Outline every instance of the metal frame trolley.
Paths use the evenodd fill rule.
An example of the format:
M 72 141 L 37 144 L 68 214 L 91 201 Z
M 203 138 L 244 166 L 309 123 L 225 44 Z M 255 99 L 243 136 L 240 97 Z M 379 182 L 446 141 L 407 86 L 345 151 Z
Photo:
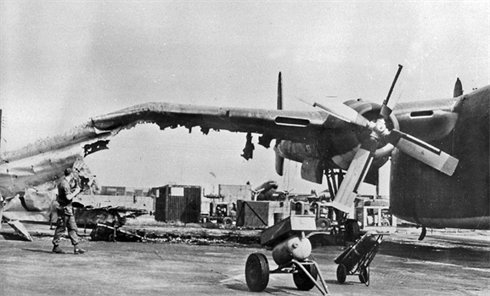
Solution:
M 255 292 L 261 292 L 267 287 L 270 274 L 284 273 L 288 273 L 292 274 L 294 283 L 299 290 L 307 291 L 316 286 L 323 295 L 329 294 L 328 290 L 317 263 L 312 259 L 311 254 L 312 246 L 305 234 L 306 231 L 312 231 L 316 230 L 315 217 L 307 215 L 298 215 L 289 217 L 270 227 L 264 230 L 261 235 L 261 245 L 262 245 L 272 250 L 272 256 L 278 267 L 270 272 L 267 257 L 261 253 L 254 253 L 249 256 L 246 262 L 245 271 L 246 282 L 249 289 Z M 317 281 L 318 276 L 320 280 L 321 286 Z
M 365 284 L 368 287 L 370 283 L 370 264 L 379 250 L 379 247 L 383 237 L 383 234 L 376 234 L 368 232 L 361 237 L 355 244 L 349 247 L 334 260 L 334 261 L 338 266 L 336 274 L 338 283 L 343 284 L 346 280 L 347 275 L 358 275 L 360 282 Z

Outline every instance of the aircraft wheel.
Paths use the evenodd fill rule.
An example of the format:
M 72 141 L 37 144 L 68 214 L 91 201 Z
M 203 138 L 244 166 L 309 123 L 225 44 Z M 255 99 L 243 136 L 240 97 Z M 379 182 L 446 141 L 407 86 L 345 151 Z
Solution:
M 264 290 L 267 286 L 269 279 L 269 267 L 268 262 L 266 256 L 260 253 L 252 253 L 248 258 L 246 262 L 246 266 L 245 271 L 246 281 L 248 288 L 252 291 L 256 292 L 260 292 Z
M 318 230 L 320 230 L 324 231 L 328 229 L 330 225 L 330 221 L 328 219 L 324 218 L 319 218 L 316 222 L 316 226 Z
M 347 274 L 347 271 L 345 265 L 341 264 L 340 263 L 337 269 L 336 276 L 337 274 L 337 279 L 338 283 L 342 284 L 345 283 Z
M 360 282 L 366 284 L 366 286 L 369 286 L 370 271 L 369 267 L 364 267 L 363 265 L 360 269 L 359 278 Z
M 302 269 L 298 269 L 298 273 L 293 273 L 293 280 L 295 284 L 298 289 L 304 291 L 311 290 L 315 285 L 315 284 Z M 303 265 L 304 268 L 310 273 L 312 277 L 316 280 L 318 276 L 318 272 L 316 266 L 314 265 Z

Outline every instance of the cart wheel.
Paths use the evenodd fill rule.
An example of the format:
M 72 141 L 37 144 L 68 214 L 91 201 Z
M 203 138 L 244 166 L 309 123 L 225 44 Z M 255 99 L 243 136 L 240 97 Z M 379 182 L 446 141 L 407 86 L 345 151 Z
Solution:
M 264 290 L 267 286 L 269 279 L 269 267 L 267 259 L 264 254 L 258 253 L 254 253 L 248 256 L 246 263 L 245 271 L 246 281 L 247 285 L 250 290 L 256 292 L 260 292 Z
M 345 283 L 347 274 L 347 271 L 345 265 L 341 264 L 340 263 L 337 269 L 337 281 L 341 284 Z
M 362 265 L 360 269 L 359 278 L 360 282 L 366 284 L 366 286 L 369 286 L 369 282 L 370 272 L 369 266 L 367 267 L 363 266 Z
M 316 221 L 316 226 L 318 230 L 320 230 L 324 231 L 328 229 L 330 225 L 330 221 L 327 219 L 325 218 L 321 218 Z
M 298 272 L 297 273 L 293 273 L 293 280 L 296 286 L 299 290 L 306 291 L 311 290 L 315 285 L 315 284 L 302 269 L 298 268 Z M 317 268 L 314 264 L 311 264 L 307 265 L 303 265 L 305 268 L 315 280 L 316 281 L 318 274 Z
M 225 227 L 225 228 L 229 228 L 233 226 L 233 222 L 232 218 L 228 217 L 226 217 L 223 219 L 223 223 Z

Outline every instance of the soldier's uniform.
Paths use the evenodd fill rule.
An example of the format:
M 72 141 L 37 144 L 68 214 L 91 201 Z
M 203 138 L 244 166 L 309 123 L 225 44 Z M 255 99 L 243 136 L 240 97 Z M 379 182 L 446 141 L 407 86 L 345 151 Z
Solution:
M 72 194 L 75 190 L 70 184 L 66 177 L 68 172 L 65 172 L 65 176 L 62 180 L 58 185 L 58 193 L 57 200 L 58 204 L 57 211 L 58 218 L 56 227 L 53 239 L 53 252 L 58 253 L 65 253 L 60 249 L 59 244 L 62 236 L 68 227 L 68 235 L 74 248 L 74 252 L 79 255 L 85 251 L 77 247 L 79 242 L 78 229 L 75 220 L 73 208 L 72 201 L 67 198 L 68 195 Z M 76 188 L 76 183 L 74 187 Z

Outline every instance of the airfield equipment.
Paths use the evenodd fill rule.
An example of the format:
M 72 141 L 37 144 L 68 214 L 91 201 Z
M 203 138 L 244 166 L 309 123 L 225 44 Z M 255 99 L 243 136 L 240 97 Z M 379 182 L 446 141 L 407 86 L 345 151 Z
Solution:
M 236 219 L 236 208 L 235 204 L 231 203 L 220 202 L 216 202 L 212 201 L 210 205 L 210 211 L 208 219 L 212 221 L 223 224 L 227 227 L 231 227 Z
M 397 224 L 397 219 L 391 213 L 389 200 L 385 199 L 367 199 L 359 201 L 355 209 L 355 215 L 356 219 L 360 222 L 361 229 L 365 231 L 390 232 L 395 232 Z
M 311 215 L 293 215 L 264 230 L 261 235 L 261 244 L 267 248 L 272 249 L 272 255 L 274 262 L 279 266 L 275 269 L 270 271 L 267 257 L 261 253 L 254 253 L 249 256 L 246 262 L 245 273 L 247 285 L 251 291 L 258 292 L 263 291 L 267 286 L 270 274 L 279 273 L 291 273 L 296 287 L 300 290 L 311 290 L 315 285 L 323 295 L 328 294 L 328 290 L 317 263 L 311 257 L 312 245 L 306 236 L 306 232 L 316 231 L 315 217 Z M 322 286 L 316 282 L 319 276 Z
M 336 216 L 335 211 L 331 203 L 332 202 L 322 201 L 316 201 L 311 203 L 311 211 L 315 214 L 316 218 L 316 225 L 318 230 L 325 231 L 330 229 L 333 221 L 336 221 Z
M 377 253 L 383 236 L 374 234 L 368 232 L 364 235 L 353 245 L 348 248 L 333 261 L 337 264 L 339 264 L 336 272 L 337 280 L 341 284 L 345 282 L 347 275 L 353 275 L 358 274 L 360 282 L 365 284 L 368 287 L 370 283 L 370 270 L 369 266 Z

